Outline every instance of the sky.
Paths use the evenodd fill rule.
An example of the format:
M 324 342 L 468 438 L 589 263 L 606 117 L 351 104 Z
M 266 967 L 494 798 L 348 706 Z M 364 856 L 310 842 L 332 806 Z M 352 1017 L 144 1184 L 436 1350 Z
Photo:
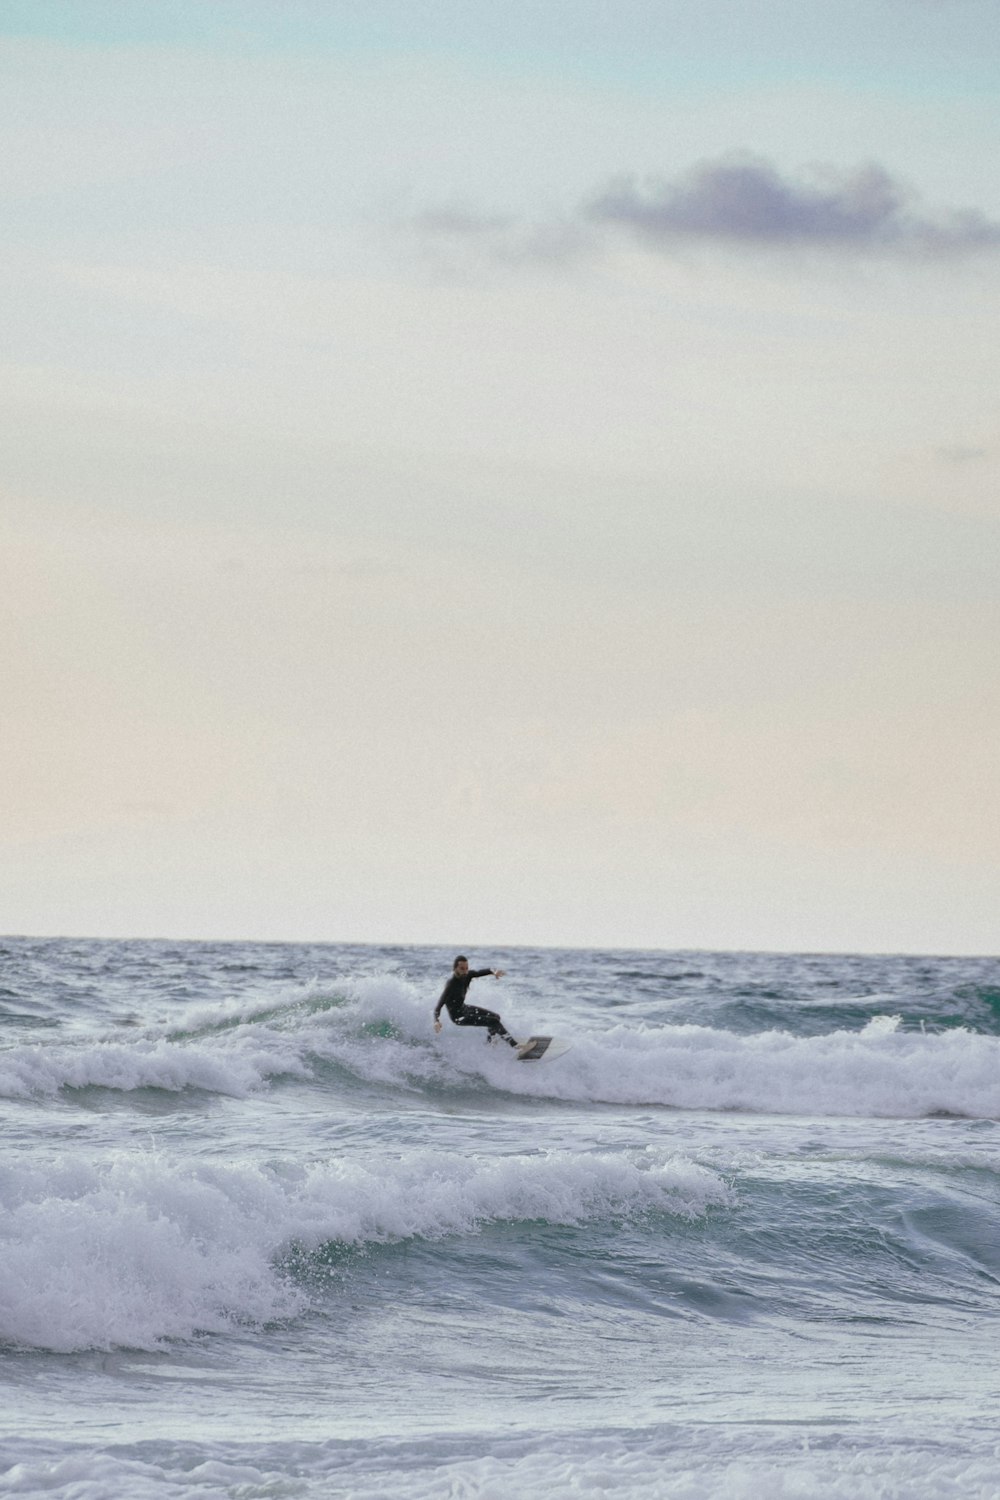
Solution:
M 433 943 L 488 955 L 489 944 L 992 954 L 1000 952 L 1000 16 L 995 0 L 523 0 L 271 0 L 0 0 L 0 930 L 10 934 Z

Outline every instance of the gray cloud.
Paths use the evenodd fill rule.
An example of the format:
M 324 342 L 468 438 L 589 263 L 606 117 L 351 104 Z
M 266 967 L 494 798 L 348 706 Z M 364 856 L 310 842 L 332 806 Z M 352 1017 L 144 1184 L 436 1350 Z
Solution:
M 1000 222 L 975 209 L 933 209 L 922 204 L 915 192 L 876 163 L 848 170 L 825 165 L 795 175 L 784 175 L 764 157 L 734 155 L 700 163 L 673 180 L 639 180 L 632 176 L 619 177 L 564 219 L 533 221 L 460 205 L 429 210 L 413 217 L 408 224 L 428 243 L 509 264 L 568 261 L 600 252 L 609 232 L 624 232 L 663 255 L 694 245 L 727 246 L 737 251 L 765 248 L 809 249 L 855 255 L 956 256 L 1000 249 Z
M 740 245 L 811 246 L 836 249 L 953 254 L 1000 247 L 1000 223 L 975 210 L 922 212 L 913 193 L 877 164 L 846 172 L 831 168 L 818 169 L 799 179 L 786 178 L 765 159 L 745 156 L 700 163 L 677 180 L 641 185 L 629 177 L 616 180 L 586 206 L 584 214 L 593 224 L 616 226 L 634 232 L 648 243 L 666 249 L 685 241 L 710 241 Z
M 499 214 L 491 214 L 464 207 L 443 207 L 424 211 L 412 217 L 407 223 L 426 244 L 439 250 L 443 247 L 467 251 L 476 256 L 486 255 L 498 263 L 510 265 L 549 262 L 556 264 L 572 260 L 591 247 L 594 237 L 593 227 L 581 216 L 533 222 Z
M 496 214 L 485 214 L 463 206 L 444 206 L 424 211 L 412 219 L 413 228 L 428 234 L 459 238 L 475 238 L 494 237 L 508 232 L 516 222 L 508 216 Z
M 990 450 L 983 447 L 976 447 L 959 444 L 938 447 L 935 451 L 938 458 L 945 463 L 951 465 L 963 465 L 981 462 L 990 456 Z

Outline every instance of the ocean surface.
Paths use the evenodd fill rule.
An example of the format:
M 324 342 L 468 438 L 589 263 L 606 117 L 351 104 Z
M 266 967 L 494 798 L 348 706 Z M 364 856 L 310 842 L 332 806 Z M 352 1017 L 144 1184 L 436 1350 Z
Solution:
M 845 1500 L 997 1500 L 1000 1479 L 1000 961 L 981 959 L 466 948 L 473 965 L 508 971 L 473 983 L 469 1001 L 498 1009 L 516 1036 L 549 1031 L 574 1041 L 564 1057 L 532 1064 L 431 1016 L 454 952 L 437 948 L 0 939 L 0 1494 L 74 1500 L 355 1497 L 359 1500 L 529 1500 L 841 1497 Z

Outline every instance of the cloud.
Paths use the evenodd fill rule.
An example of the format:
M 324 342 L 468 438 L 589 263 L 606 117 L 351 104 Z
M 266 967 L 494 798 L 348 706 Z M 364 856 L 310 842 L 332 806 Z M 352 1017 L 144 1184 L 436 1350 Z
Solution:
M 504 233 L 513 227 L 515 221 L 507 215 L 481 213 L 464 206 L 445 206 L 420 212 L 411 222 L 416 229 L 434 235 L 476 238 L 498 235 Z
M 938 458 L 946 464 L 955 465 L 962 465 L 981 462 L 989 457 L 991 452 L 986 448 L 959 444 L 938 447 L 935 451 Z
M 798 179 L 785 177 L 768 161 L 754 156 L 734 156 L 698 164 L 678 180 L 640 184 L 629 176 L 612 183 L 585 207 L 585 215 L 594 224 L 617 226 L 639 235 L 646 243 L 665 250 L 685 241 L 703 241 L 750 246 L 809 246 L 866 251 L 957 253 L 1000 248 L 1000 223 L 973 209 L 925 213 L 915 206 L 915 194 L 874 163 L 848 172 L 831 167 L 819 168 Z
M 626 232 L 648 248 L 666 255 L 693 245 L 717 245 L 740 251 L 764 248 L 810 249 L 856 255 L 952 256 L 1000 250 L 1000 222 L 973 208 L 937 210 L 923 206 L 915 192 L 876 163 L 849 169 L 823 165 L 788 176 L 761 156 L 733 155 L 699 163 L 674 180 L 617 178 L 564 219 L 538 222 L 463 208 L 433 209 L 414 218 L 410 226 L 439 247 L 447 243 L 506 262 L 567 260 L 601 250 L 609 232 Z
M 582 216 L 533 222 L 510 215 L 493 214 L 462 206 L 445 206 L 422 211 L 407 221 L 408 227 L 439 254 L 442 249 L 467 251 L 474 256 L 486 255 L 495 262 L 514 266 L 525 263 L 560 263 L 572 260 L 593 246 L 593 229 Z M 450 269 L 458 269 L 452 261 Z

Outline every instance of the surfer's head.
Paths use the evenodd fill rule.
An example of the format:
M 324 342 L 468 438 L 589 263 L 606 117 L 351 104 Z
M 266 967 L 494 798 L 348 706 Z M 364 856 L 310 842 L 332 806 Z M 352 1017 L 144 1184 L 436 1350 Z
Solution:
M 453 970 L 456 973 L 465 972 L 468 968 L 468 958 L 464 955 L 459 955 L 454 959 Z

